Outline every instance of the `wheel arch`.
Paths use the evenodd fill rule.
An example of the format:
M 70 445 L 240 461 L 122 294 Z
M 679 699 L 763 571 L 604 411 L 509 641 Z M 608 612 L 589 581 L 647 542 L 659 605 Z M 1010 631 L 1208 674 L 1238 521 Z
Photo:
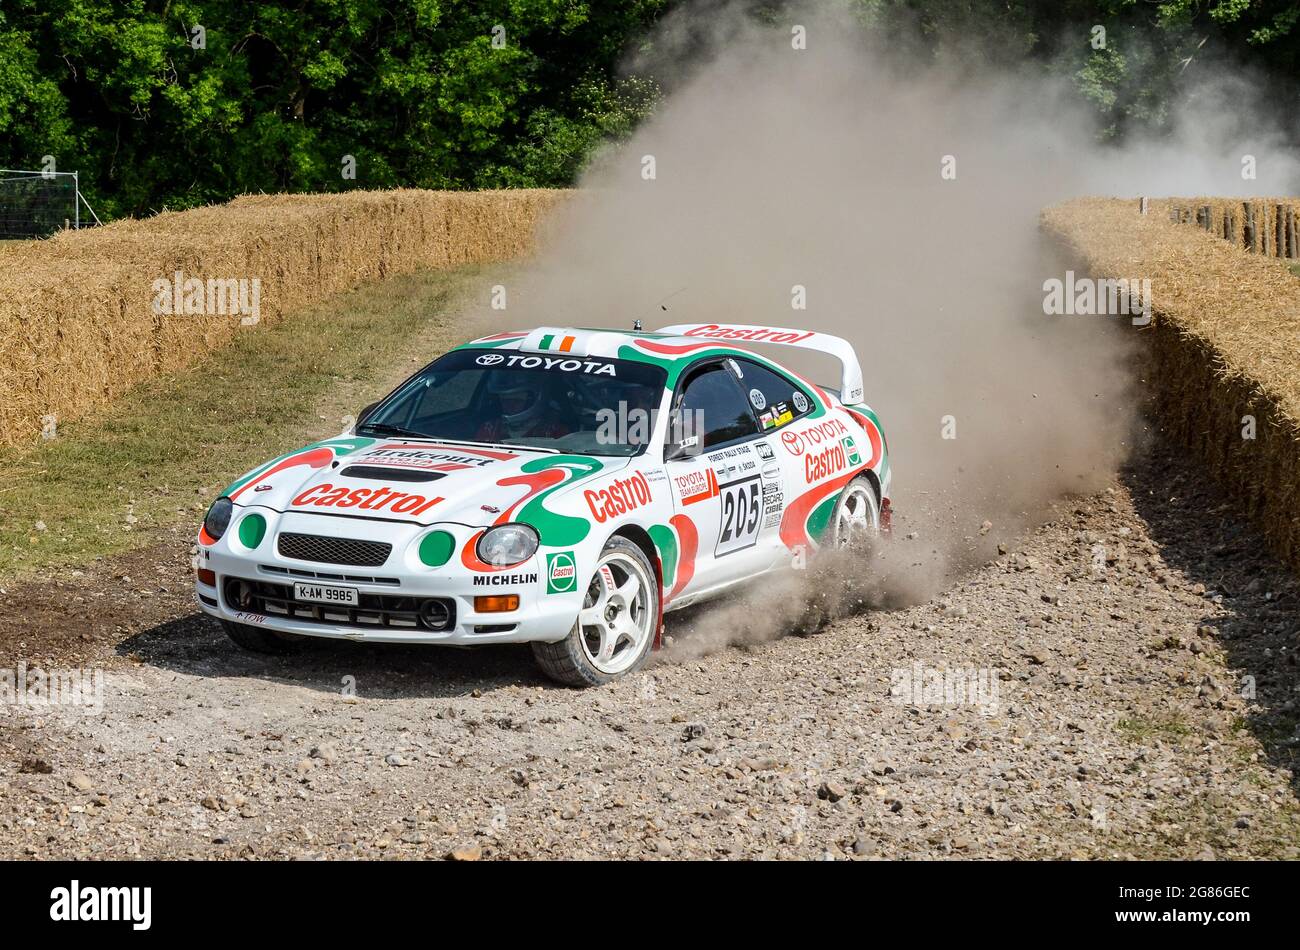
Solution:
M 867 478 L 871 485 L 877 501 L 878 506 L 883 501 L 881 484 L 878 476 L 873 469 L 867 467 L 858 472 L 856 477 L 860 476 Z
M 664 583 L 662 562 L 657 548 L 648 531 L 640 525 L 633 523 L 627 523 L 617 528 L 609 537 L 621 537 L 636 545 L 647 558 L 654 572 L 659 599 L 658 624 L 655 632 L 654 649 L 658 649 L 661 644 L 664 627 Z

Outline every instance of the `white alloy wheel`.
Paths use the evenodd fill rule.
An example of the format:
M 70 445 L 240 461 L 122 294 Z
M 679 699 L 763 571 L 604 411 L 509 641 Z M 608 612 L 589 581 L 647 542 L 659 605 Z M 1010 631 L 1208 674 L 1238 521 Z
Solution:
M 553 643 L 532 643 L 533 652 L 544 672 L 553 679 L 570 686 L 590 686 L 608 683 L 637 669 L 645 660 L 653 643 L 659 624 L 660 600 L 656 576 L 645 553 L 627 538 L 613 537 L 606 545 L 588 584 L 573 628 L 563 640 Z
M 852 551 L 869 551 L 880 532 L 879 506 L 873 487 L 867 479 L 859 477 L 852 480 L 842 493 L 835 508 L 832 538 L 832 546 L 837 549 L 848 549 Z
M 655 584 L 635 558 L 618 550 L 603 554 L 587 591 L 578 620 L 581 643 L 585 657 L 602 674 L 616 676 L 624 672 L 636 662 L 654 631 L 652 626 L 656 612 L 649 604 Z

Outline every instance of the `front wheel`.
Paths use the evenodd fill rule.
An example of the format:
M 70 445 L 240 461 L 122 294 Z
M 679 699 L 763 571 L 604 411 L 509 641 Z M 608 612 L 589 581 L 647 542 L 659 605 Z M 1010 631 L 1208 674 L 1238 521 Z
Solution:
M 659 624 L 660 596 L 653 568 L 640 548 L 625 538 L 613 537 L 605 546 L 589 584 L 576 623 L 564 640 L 553 643 L 533 642 L 532 649 L 539 666 L 547 676 L 564 685 L 583 687 L 609 683 L 640 668 L 647 658 Z
M 281 655 L 292 652 L 298 647 L 298 641 L 276 631 L 245 624 L 236 623 L 222 619 L 221 624 L 229 638 L 244 649 L 262 654 Z

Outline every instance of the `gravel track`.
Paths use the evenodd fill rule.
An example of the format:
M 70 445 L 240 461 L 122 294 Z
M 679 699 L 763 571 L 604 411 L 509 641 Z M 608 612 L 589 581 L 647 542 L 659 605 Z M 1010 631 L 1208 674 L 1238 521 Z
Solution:
M 1300 857 L 1300 811 L 1295 800 L 1298 586 L 1182 460 L 1158 448 L 1145 454 L 1098 496 L 1061 502 L 1051 521 L 926 604 L 844 618 L 813 637 L 785 637 L 683 661 L 661 660 L 624 683 L 585 692 L 554 688 L 538 677 L 526 647 L 460 651 L 321 643 L 288 660 L 242 654 L 190 606 L 188 535 L 178 531 L 143 551 L 0 593 L 0 642 L 9 665 L 105 668 L 105 707 L 98 717 L 67 707 L 0 715 L 0 856 L 209 858 L 940 857 L 999 858 Z M 900 672 L 962 671 L 983 690 L 971 696 L 909 696 Z M 679 644 L 710 623 L 708 611 L 668 624 Z

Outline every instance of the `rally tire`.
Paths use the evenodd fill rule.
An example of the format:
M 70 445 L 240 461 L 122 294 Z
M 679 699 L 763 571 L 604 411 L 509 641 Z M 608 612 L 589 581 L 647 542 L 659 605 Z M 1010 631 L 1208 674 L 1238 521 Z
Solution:
M 848 483 L 836 501 L 828 531 L 827 546 L 833 551 L 842 551 L 854 560 L 870 558 L 881 535 L 880 503 L 871 480 L 860 474 Z M 792 632 L 800 636 L 810 636 L 818 633 L 843 614 L 845 597 L 851 594 L 853 579 L 835 575 L 833 568 L 832 573 L 807 601 L 793 626 Z
M 229 638 L 241 647 L 252 652 L 274 655 L 283 655 L 293 652 L 299 645 L 297 641 L 288 639 L 277 632 L 250 625 L 221 620 L 221 624 Z
M 869 557 L 881 534 L 880 500 L 877 496 L 872 481 L 862 474 L 851 480 L 845 487 L 836 502 L 831 521 L 830 543 L 836 548 L 846 549 L 851 553 Z
M 631 674 L 643 666 L 652 648 L 660 620 L 661 598 L 655 571 L 644 553 L 637 545 L 616 535 L 606 544 L 585 590 L 581 612 L 569 634 L 562 640 L 553 643 L 535 642 L 531 644 L 534 656 L 541 670 L 551 679 L 566 686 L 585 687 L 604 685 Z M 598 619 L 610 618 L 606 625 L 590 622 L 594 616 Z

